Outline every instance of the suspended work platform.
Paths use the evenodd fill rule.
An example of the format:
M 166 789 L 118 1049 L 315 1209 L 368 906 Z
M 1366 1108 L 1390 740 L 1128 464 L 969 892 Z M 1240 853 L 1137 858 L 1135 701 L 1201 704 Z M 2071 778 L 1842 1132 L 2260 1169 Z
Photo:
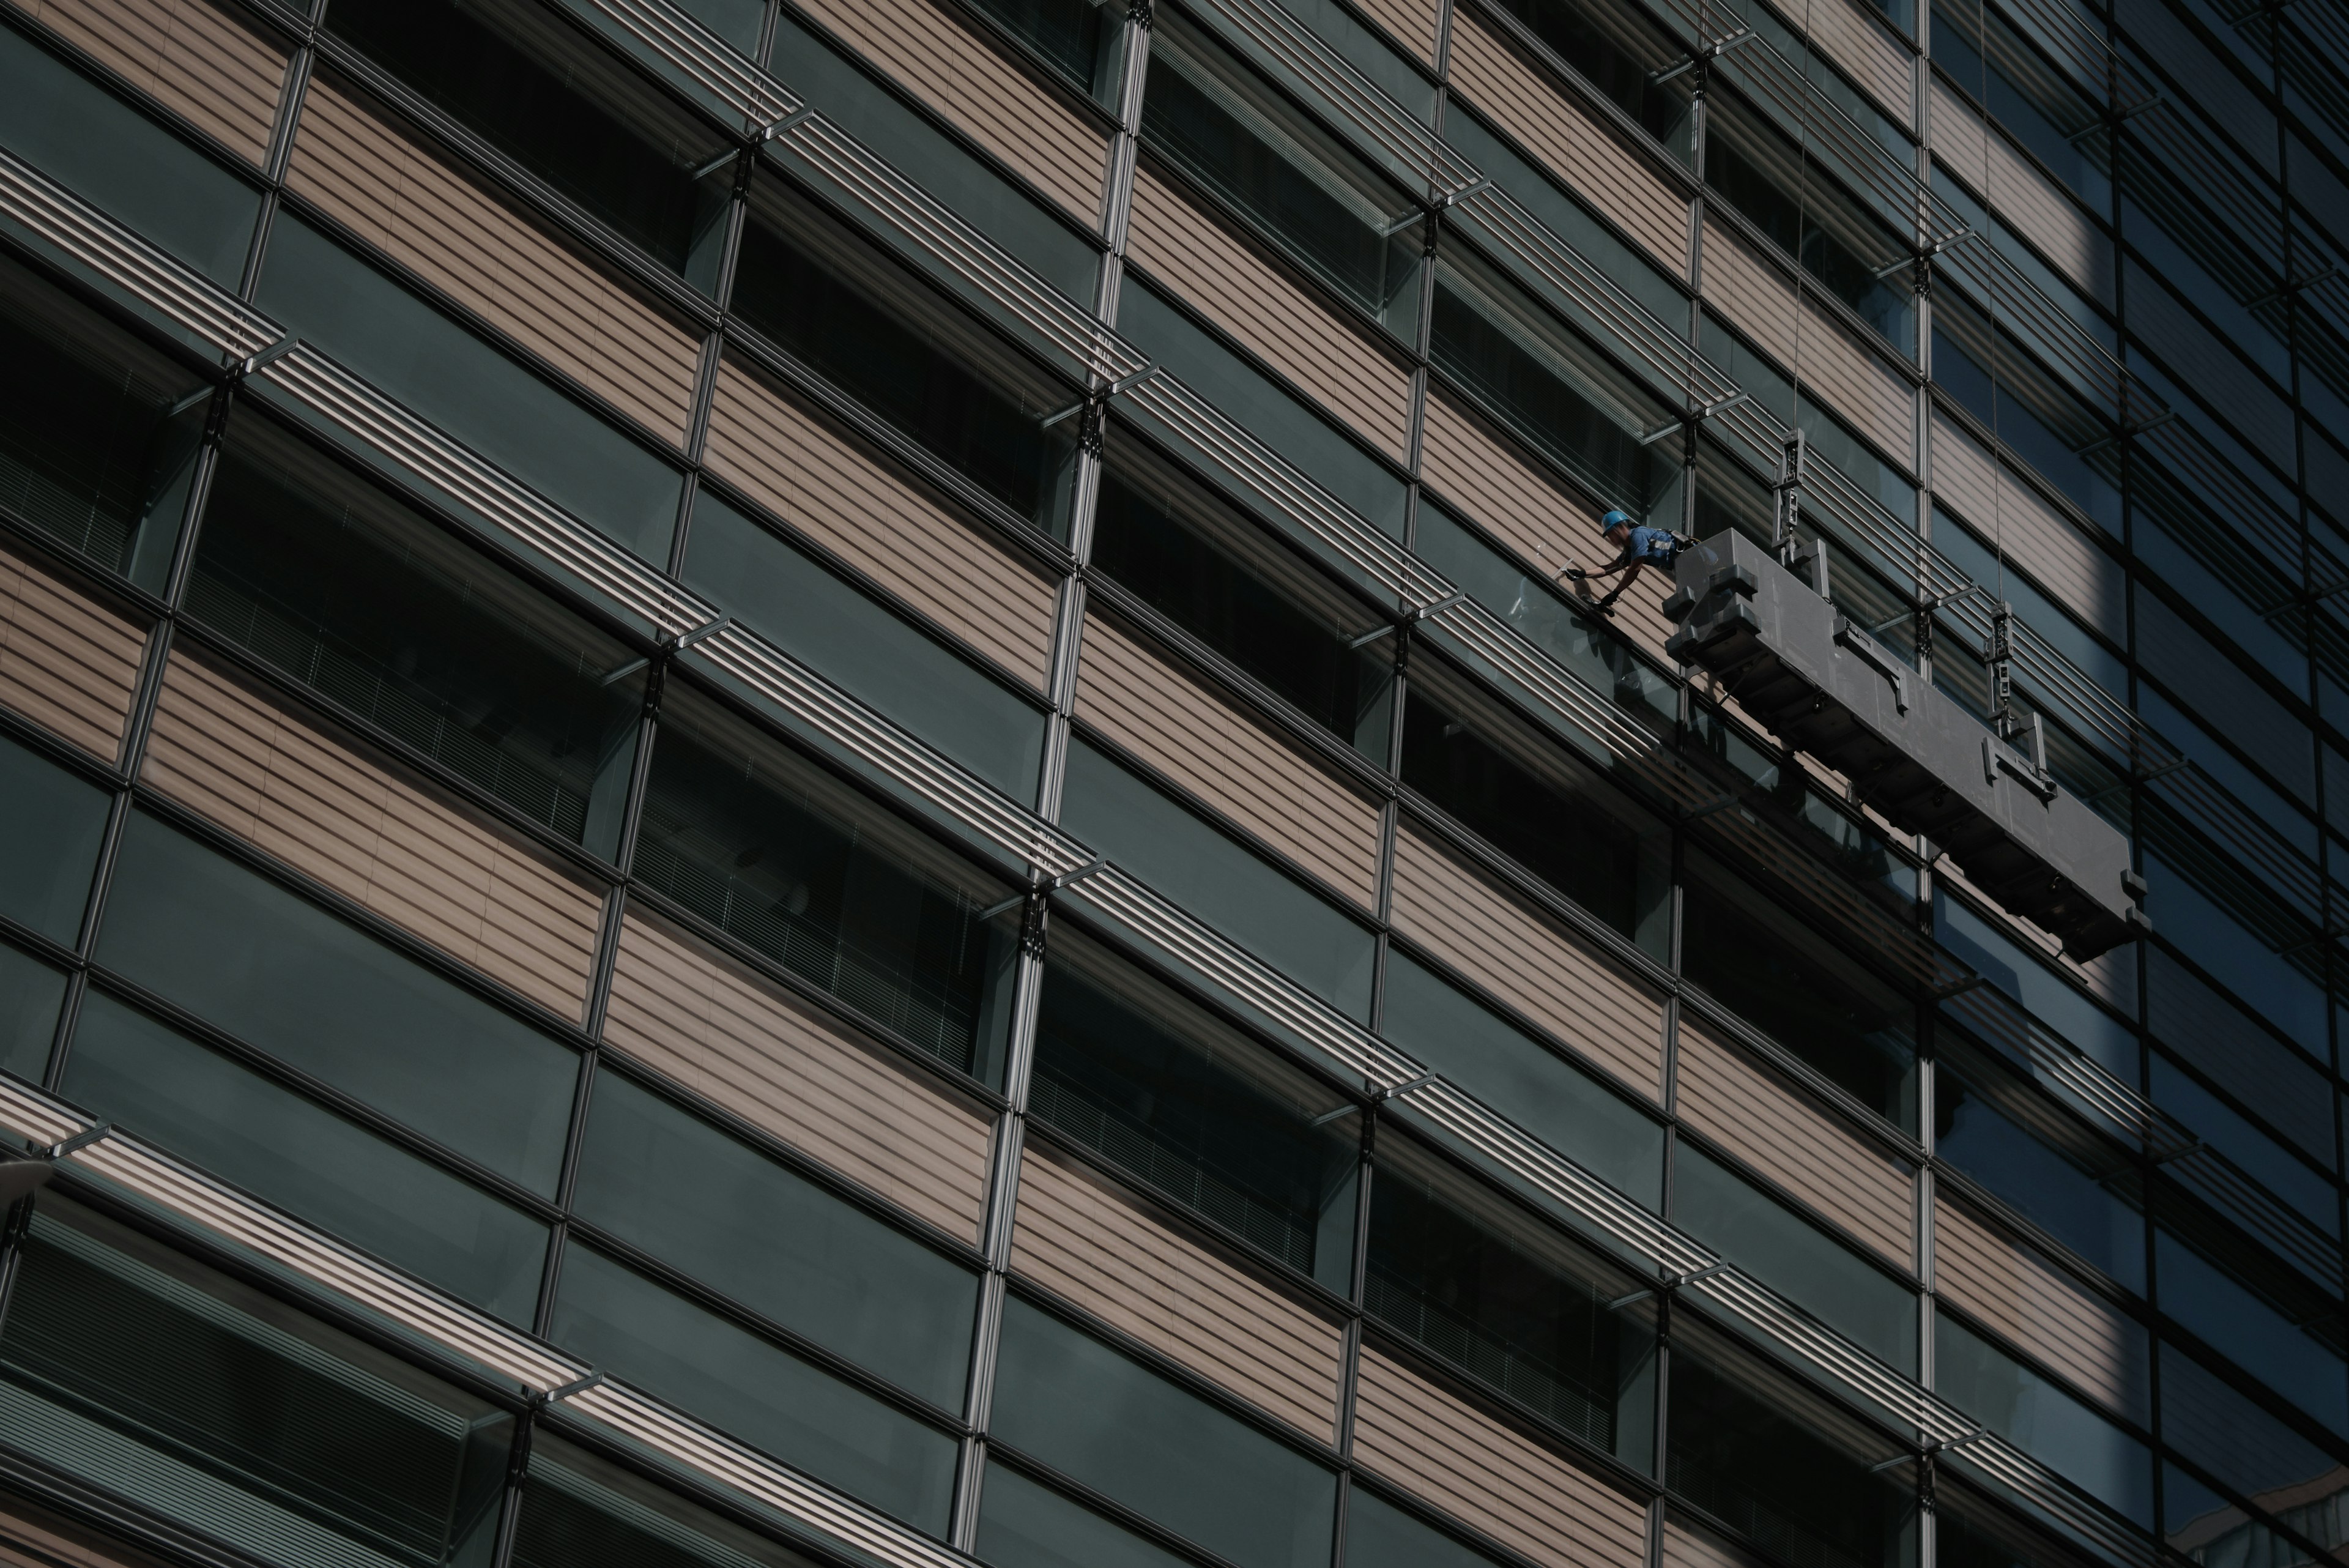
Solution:
M 1666 612 L 1683 624 L 1666 645 L 1673 658 L 1711 672 L 1743 707 L 1790 747 L 1811 754 L 1853 781 L 1857 795 L 1904 831 L 1926 835 L 2005 909 L 2048 930 L 2075 960 L 2095 957 L 2149 929 L 2126 836 L 2054 783 L 2039 756 L 2020 750 L 1887 649 L 1761 545 L 1727 530 L 1692 546 L 1680 556 Z

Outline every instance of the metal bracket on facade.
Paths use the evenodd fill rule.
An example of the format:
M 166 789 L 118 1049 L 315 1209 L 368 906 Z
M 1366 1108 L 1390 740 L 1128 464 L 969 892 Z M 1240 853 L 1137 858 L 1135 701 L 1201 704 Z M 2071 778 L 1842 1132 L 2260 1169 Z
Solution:
M 1084 865 L 1044 880 L 978 913 L 974 919 L 983 923 L 1032 898 L 1039 898 L 1107 869 L 1109 863 L 1105 857 L 1097 857 Z
M 2244 303 L 2246 308 L 2251 308 L 2291 294 L 2296 294 L 2336 275 L 2340 271 L 2339 264 L 2328 264 L 2318 271 L 2300 279 L 2286 279 L 2276 287 Z
M 1430 1071 L 1401 1083 L 1374 1091 L 1364 1103 L 1350 1103 L 1313 1119 L 1308 1128 L 1316 1128 L 1340 1120 L 1346 1116 L 1402 1096 L 1438 1080 L 1441 1074 Z
M 1918 1455 L 1903 1454 L 1871 1467 L 1867 1473 L 1873 1475 L 1885 1472 L 1905 1464 L 1928 1459 L 1959 1448 L 1984 1440 L 1992 1435 L 1986 1426 L 1951 1438 L 1930 1440 Z
M 2083 457 L 2174 421 L 2178 417 L 2176 410 L 2168 410 L 2140 422 L 2124 425 L 2111 434 L 2097 439 L 2075 451 L 2074 456 Z
M 1154 361 L 1136 371 L 1110 382 L 1076 401 L 1043 417 L 1039 423 L 1039 430 L 1050 429 L 1071 417 L 1083 413 L 1161 374 L 1163 367 Z
M 779 138 L 814 114 L 816 110 L 812 103 L 804 105 L 764 125 L 751 139 L 751 145 L 758 146 Z
M 91 1146 L 109 1137 L 114 1130 L 110 1122 L 100 1122 L 50 1147 L 42 1157 L 51 1162 L 60 1161 L 81 1149 Z
M 727 628 L 732 622 L 730 612 L 722 612 L 711 620 L 660 643 L 655 654 L 640 657 L 617 667 L 605 677 L 601 684 L 607 688 L 648 666 L 654 658 L 681 652 Z
M 1691 822 L 1738 805 L 1742 798 L 1733 793 L 1726 793 L 1680 814 L 1679 820 L 1683 823 Z
M 1694 410 L 1669 420 L 1640 434 L 1637 440 L 1640 446 L 1650 445 L 1674 432 L 1698 425 L 1729 409 L 1750 400 L 1751 394 L 1743 389 L 1708 403 Z
M 1870 636 L 1878 637 L 1895 627 L 1918 616 L 1934 614 L 1945 606 L 1973 592 L 1974 585 L 1933 597 L 1913 608 L 1900 611 L 1882 621 L 1866 628 Z
M 1648 81 L 1651 86 L 1660 86 L 1701 65 L 1707 64 L 1731 50 L 1755 40 L 1760 36 L 1750 28 L 1739 28 L 1669 67 L 1661 67 L 1649 74 Z
M 274 343 L 247 358 L 235 366 L 231 372 L 233 378 L 242 379 L 299 347 L 298 336 L 289 332 Z
M 1412 625 L 1438 614 L 1466 598 L 1465 592 L 1456 592 L 1426 605 L 1409 607 L 1398 621 L 1377 628 L 1352 639 L 1347 645 L 1350 649 L 1358 649 Z
M 606 1380 L 605 1373 L 596 1371 L 546 1391 L 539 1402 L 545 1406 L 555 1405 L 604 1384 Z
M 1671 1273 L 1656 1284 L 1645 1287 L 1605 1303 L 1605 1310 L 1615 1311 L 1651 1296 L 1674 1292 L 1685 1285 L 1728 1272 L 1733 1266 L 1727 1260 L 1721 1260 L 1692 1271 Z
M 1413 212 L 1392 222 L 1380 230 L 1381 238 L 1391 238 L 1453 206 L 1491 185 L 1493 182 L 1489 177 L 1481 176 L 1469 183 L 1442 195 Z

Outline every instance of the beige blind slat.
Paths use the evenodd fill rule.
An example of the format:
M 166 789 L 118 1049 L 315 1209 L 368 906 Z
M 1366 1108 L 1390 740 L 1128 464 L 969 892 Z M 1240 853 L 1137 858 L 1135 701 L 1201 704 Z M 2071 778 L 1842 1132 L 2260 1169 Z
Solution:
M 1395 39 L 1432 68 L 1433 65 L 1443 14 L 1443 0 L 1365 0 L 1363 10 Z
M 1471 12 L 1455 11 L 1450 47 L 1450 78 L 1454 88 L 1499 122 L 1552 173 L 1598 212 L 1619 224 L 1672 277 L 1686 279 L 1690 202 L 1580 105 L 1545 81 Z
M 730 363 L 722 366 L 705 451 L 709 468 L 753 496 L 790 525 L 964 640 L 984 657 L 1032 690 L 1043 689 L 1054 616 L 1054 589 L 916 486 L 890 471 L 801 407 Z
M 2054 265 L 2085 294 L 2106 302 L 2112 301 L 2115 261 L 2111 242 L 2062 190 L 1984 123 L 1981 116 L 1937 78 L 1930 97 L 1930 145 L 1934 155 L 1997 209 L 2001 218 L 2031 241 Z
M 1800 373 L 1806 388 L 1898 462 L 1914 461 L 1914 390 L 1902 377 L 1806 297 L 1800 305 Z M 1721 223 L 1707 223 L 1702 255 L 1703 298 L 1782 366 L 1796 364 L 1796 302 L 1795 286 Z
M 2127 641 L 2127 580 L 2122 566 L 2010 469 L 2002 472 L 1990 452 L 1948 415 L 1936 409 L 1932 425 L 1931 472 L 1935 498 L 1965 520 L 1983 540 L 2000 548 L 2085 623 L 2120 642 Z
M 11 4 L 257 166 L 266 153 L 285 71 L 285 57 L 276 47 L 204 0 L 8 0 Z
M 1336 1327 L 1243 1272 L 1212 1255 L 1030 1143 L 1022 1162 L 1011 1267 L 1124 1332 L 1320 1440 L 1331 1440 L 1343 1337 Z
M 1366 910 L 1375 902 L 1380 812 L 1280 739 L 1114 626 L 1092 617 L 1087 623 L 1077 691 L 1077 714 L 1286 854 Z
M 788 992 L 633 913 L 625 921 L 605 1026 L 605 1042 L 951 1234 L 976 1241 L 985 1205 L 990 1125 L 985 1118 Z
M 1913 126 L 1913 57 L 1908 47 L 1849 0 L 1809 0 L 1794 15 L 1796 21 L 1807 26 L 1813 46 L 1853 77 L 1895 122 L 1906 129 Z
M 1662 1002 L 1609 958 L 1523 903 L 1406 826 L 1397 833 L 1392 921 L 1395 929 L 1541 1026 L 1651 1102 L 1661 1102 Z
M 994 47 L 957 17 L 926 0 L 804 0 L 803 8 L 871 62 L 1037 186 L 1088 229 L 1098 228 L 1108 151 L 1108 139 L 999 56 Z
M 1668 1517 L 1663 1530 L 1661 1558 L 1663 1568 L 1763 1568 L 1763 1560 L 1740 1550 L 1709 1532 L 1692 1528 Z
M 0 548 L 0 703 L 110 763 L 117 758 L 137 683 L 145 634 L 25 558 Z
M 1609 564 L 1616 554 L 1597 531 L 1596 521 L 1608 508 L 1559 483 L 1495 435 L 1475 416 L 1431 386 L 1423 412 L 1422 477 L 1442 497 L 1496 537 L 1533 576 L 1552 580 L 1569 564 L 1592 568 Z M 1667 574 L 1645 570 L 1618 601 L 1614 625 L 1659 658 L 1674 626 L 1663 617 L 1661 606 L 1673 586 Z
M 325 80 L 314 80 L 307 93 L 288 183 L 374 245 L 674 445 L 684 439 L 699 357 L 698 343 Z
M 1549 1568 L 1633 1568 L 1644 1560 L 1645 1508 L 1368 1346 L 1361 1351 L 1352 1453 L 1357 1461 L 1499 1542 Z
M 1705 1026 L 1683 1011 L 1677 1047 L 1677 1106 L 1689 1125 L 1781 1185 L 1823 1217 L 1905 1272 L 1914 1261 L 1913 1177 L 1900 1163 L 1874 1149 L 1717 1039 Z
M 601 895 L 524 848 L 433 797 L 413 783 L 322 733 L 294 711 L 183 655 L 168 669 L 142 772 L 144 782 L 293 867 L 564 1017 L 583 1018 L 601 916 Z
M 1128 256 L 1164 282 L 1400 463 L 1407 455 L 1410 381 L 1408 372 L 1377 348 L 1359 328 L 1332 313 L 1145 167 L 1136 172 L 1128 244 Z
M 2117 1310 L 2087 1292 L 2032 1251 L 2004 1238 L 1945 1199 L 1935 1208 L 1935 1292 L 2065 1376 L 2078 1391 L 2108 1410 L 2138 1422 L 2147 1421 L 2149 1372 L 2145 1333 Z

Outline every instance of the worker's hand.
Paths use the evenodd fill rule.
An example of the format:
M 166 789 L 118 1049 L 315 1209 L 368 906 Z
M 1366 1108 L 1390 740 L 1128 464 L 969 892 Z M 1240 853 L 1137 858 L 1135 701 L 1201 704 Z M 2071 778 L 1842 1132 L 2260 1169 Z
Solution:
M 1599 599 L 1595 606 L 1602 614 L 1611 617 L 1615 615 L 1615 603 L 1622 589 L 1619 587 Z
M 1563 575 L 1568 578 L 1577 582 L 1580 582 L 1586 579 L 1587 574 L 1583 569 L 1578 566 L 1568 566 L 1565 570 Z

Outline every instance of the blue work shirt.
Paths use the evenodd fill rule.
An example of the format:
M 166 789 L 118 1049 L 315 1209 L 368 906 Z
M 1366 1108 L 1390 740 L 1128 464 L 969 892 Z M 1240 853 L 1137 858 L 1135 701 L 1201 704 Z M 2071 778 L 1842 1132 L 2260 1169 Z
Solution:
M 1629 559 L 1670 569 L 1682 548 L 1671 531 L 1636 524 L 1630 529 L 1626 555 Z

